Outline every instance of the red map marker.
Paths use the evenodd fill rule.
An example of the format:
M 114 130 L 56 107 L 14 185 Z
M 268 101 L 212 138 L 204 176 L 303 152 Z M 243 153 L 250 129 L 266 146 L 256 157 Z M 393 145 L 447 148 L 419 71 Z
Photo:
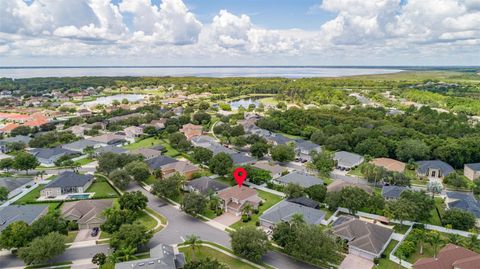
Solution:
M 247 176 L 247 174 L 246 170 L 242 167 L 239 167 L 235 169 L 233 173 L 234 178 L 237 183 L 239 187 L 239 189 L 242 185 Z

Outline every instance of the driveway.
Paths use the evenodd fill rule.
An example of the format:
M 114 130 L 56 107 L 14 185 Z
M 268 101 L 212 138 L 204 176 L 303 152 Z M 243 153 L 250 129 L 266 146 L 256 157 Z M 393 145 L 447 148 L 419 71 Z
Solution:
M 339 269 L 349 269 L 353 268 L 358 269 L 370 269 L 374 266 L 373 262 L 365 258 L 352 254 L 348 254 L 339 267 Z
M 218 222 L 226 226 L 229 226 L 235 223 L 241 219 L 241 217 L 240 216 L 236 216 L 230 213 L 226 212 L 219 216 L 214 219 L 213 220 Z
M 91 236 L 91 233 L 92 229 L 81 229 L 77 234 L 76 238 L 75 238 L 74 242 L 81 242 L 94 240 L 98 240 L 100 236 L 100 232 L 94 237 Z

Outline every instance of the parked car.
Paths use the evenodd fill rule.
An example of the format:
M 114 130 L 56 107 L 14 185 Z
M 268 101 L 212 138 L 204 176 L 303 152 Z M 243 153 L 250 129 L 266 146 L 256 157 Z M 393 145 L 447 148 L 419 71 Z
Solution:
M 98 227 L 94 227 L 92 230 L 91 235 L 92 237 L 96 237 L 97 236 L 99 232 L 99 228 Z

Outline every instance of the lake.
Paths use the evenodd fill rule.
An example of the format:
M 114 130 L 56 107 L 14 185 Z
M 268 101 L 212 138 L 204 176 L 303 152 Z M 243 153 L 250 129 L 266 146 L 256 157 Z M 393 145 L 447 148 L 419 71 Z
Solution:
M 250 98 L 240 99 L 229 102 L 230 107 L 231 105 L 232 110 L 238 110 L 239 107 L 242 106 L 246 109 L 250 104 L 254 104 L 256 108 L 259 104 L 259 99 L 263 98 L 265 97 L 260 97 L 258 98 Z
M 46 77 L 70 77 L 93 76 L 151 76 L 155 77 L 168 76 L 186 76 L 209 77 L 283 77 L 292 78 L 315 77 L 336 77 L 360 75 L 379 74 L 394 73 L 402 71 L 398 69 L 366 67 L 265 67 L 228 67 L 225 66 L 221 67 L 0 67 L 0 77 L 19 78 Z
M 126 99 L 130 102 L 134 102 L 144 100 L 144 99 L 146 95 L 138 94 L 118 94 L 116 95 L 108 96 L 104 97 L 100 97 L 93 101 L 86 102 L 82 104 L 82 107 L 91 107 L 100 104 L 105 105 L 109 105 L 113 103 L 116 100 L 120 102 L 124 99 Z

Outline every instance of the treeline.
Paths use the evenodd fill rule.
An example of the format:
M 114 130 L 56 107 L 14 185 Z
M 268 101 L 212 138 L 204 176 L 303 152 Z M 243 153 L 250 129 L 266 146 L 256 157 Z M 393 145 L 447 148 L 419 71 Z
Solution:
M 295 109 L 290 109 L 284 112 L 280 111 L 272 111 L 269 116 L 256 122 L 258 126 L 272 131 L 278 131 L 293 135 L 299 135 L 310 139 L 316 143 L 322 145 L 331 150 L 346 150 L 373 157 L 388 157 L 407 162 L 426 159 L 440 159 L 450 164 L 456 168 L 463 168 L 463 164 L 467 163 L 480 162 L 480 125 L 472 126 L 465 115 L 457 115 L 445 113 L 439 113 L 427 107 L 417 110 L 411 107 L 404 115 L 388 116 L 384 108 L 355 108 L 350 110 L 334 109 L 311 109 L 307 110 Z

